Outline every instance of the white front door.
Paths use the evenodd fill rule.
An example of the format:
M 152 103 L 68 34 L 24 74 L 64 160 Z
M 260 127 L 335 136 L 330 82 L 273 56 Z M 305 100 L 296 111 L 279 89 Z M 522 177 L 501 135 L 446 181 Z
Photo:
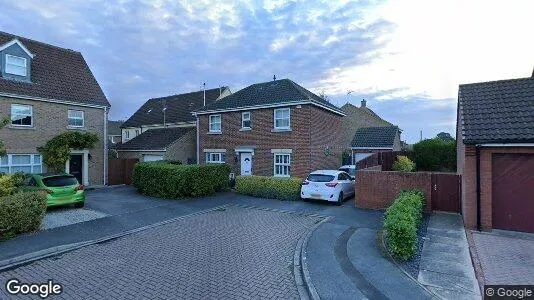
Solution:
M 242 177 L 244 174 L 245 176 L 252 175 L 252 153 L 248 152 L 242 152 L 240 156 L 241 156 L 241 173 Z

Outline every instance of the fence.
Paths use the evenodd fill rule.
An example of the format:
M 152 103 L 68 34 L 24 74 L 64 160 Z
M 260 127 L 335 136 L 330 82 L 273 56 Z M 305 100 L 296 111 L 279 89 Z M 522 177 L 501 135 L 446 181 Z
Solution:
M 133 157 L 133 159 L 112 159 L 108 160 L 108 185 L 112 185 L 125 184 L 129 185 L 132 181 L 132 177 L 135 164 L 140 160 Z
M 367 158 L 361 160 L 356 163 L 356 169 L 364 169 L 375 166 L 380 165 L 382 166 L 382 170 L 387 171 L 391 171 L 393 164 L 395 161 L 397 156 L 402 155 L 409 156 L 411 153 L 404 151 L 389 151 L 385 152 L 380 152 L 374 153 L 370 156 L 366 157 Z

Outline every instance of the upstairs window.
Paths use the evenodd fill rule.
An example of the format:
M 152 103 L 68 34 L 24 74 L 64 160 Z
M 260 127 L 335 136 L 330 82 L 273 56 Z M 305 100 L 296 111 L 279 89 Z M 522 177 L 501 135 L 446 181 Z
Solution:
M 27 126 L 29 127 L 33 125 L 33 107 L 30 105 L 11 104 L 11 124 L 15 126 Z
M 210 115 L 209 118 L 209 132 L 221 132 L 221 115 Z
M 125 139 L 129 139 L 130 137 L 129 130 L 125 130 Z
M 249 112 L 243 112 L 242 115 L 242 129 L 250 129 L 251 127 L 251 113 Z
M 277 130 L 289 130 L 290 128 L 290 108 L 284 108 L 280 109 L 275 109 L 274 112 L 274 129 Z
M 76 110 L 68 110 L 68 125 L 72 127 L 84 127 L 84 111 Z
M 9 74 L 21 76 L 27 76 L 27 60 L 24 58 L 7 54 L 6 53 L 5 68 L 5 72 Z
M 140 130 L 136 129 L 135 132 L 135 136 L 138 136 L 140 134 Z

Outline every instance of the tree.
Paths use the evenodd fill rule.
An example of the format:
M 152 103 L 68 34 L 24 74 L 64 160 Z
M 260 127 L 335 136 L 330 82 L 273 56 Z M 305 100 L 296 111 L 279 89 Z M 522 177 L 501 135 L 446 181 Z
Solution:
M 443 141 L 447 142 L 451 142 L 455 140 L 451 135 L 450 133 L 445 132 L 441 132 L 437 134 L 436 138 L 437 138 Z
M 0 156 L 5 156 L 7 154 L 6 151 L 4 142 L 0 139 Z M 7 125 L 9 123 L 9 119 L 5 118 L 0 121 L 0 129 Z
M 426 139 L 413 145 L 413 156 L 416 167 L 419 171 L 456 171 L 456 142 L 454 139 L 450 142 L 446 142 L 438 138 L 431 139 Z

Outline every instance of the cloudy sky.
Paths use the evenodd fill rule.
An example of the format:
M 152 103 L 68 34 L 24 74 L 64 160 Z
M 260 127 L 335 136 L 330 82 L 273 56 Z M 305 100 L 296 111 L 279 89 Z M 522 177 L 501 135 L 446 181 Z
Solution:
M 468 1 L 410 1 L 282 0 L 229 2 L 213 0 L 163 0 L 147 1 L 71 0 L 67 1 L 3 0 L 0 5 L 0 30 L 82 52 L 112 105 L 111 119 L 127 118 L 148 98 L 198 90 L 204 81 L 209 89 L 227 84 L 234 92 L 250 84 L 270 80 L 275 73 L 278 78 L 290 78 L 314 92 L 327 94 L 333 103 L 340 106 L 348 102 L 359 105 L 362 98 L 368 99 L 368 105 L 380 115 L 403 129 L 403 139 L 412 142 L 418 141 L 421 129 L 424 137 L 431 137 L 441 131 L 454 133 L 457 88 L 459 83 L 463 83 L 530 76 L 534 65 L 534 40 L 532 34 L 534 1 Z

